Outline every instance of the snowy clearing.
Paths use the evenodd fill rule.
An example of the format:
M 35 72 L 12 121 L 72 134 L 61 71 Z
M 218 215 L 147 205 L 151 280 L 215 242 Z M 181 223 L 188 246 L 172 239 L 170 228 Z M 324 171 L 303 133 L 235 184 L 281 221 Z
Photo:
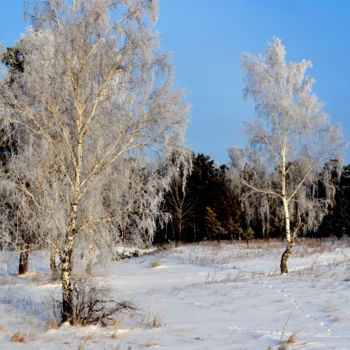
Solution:
M 95 267 L 94 281 L 110 288 L 112 297 L 118 301 L 129 301 L 138 309 L 117 315 L 113 326 L 103 327 L 98 326 L 74 327 L 64 325 L 57 329 L 48 318 L 48 308 L 46 303 L 52 295 L 59 295 L 60 285 L 49 281 L 48 253 L 40 251 L 31 256 L 31 272 L 23 277 L 16 277 L 17 255 L 0 252 L 0 350 L 15 349 L 131 350 L 152 348 L 167 349 L 271 349 L 350 349 L 350 292 L 350 240 L 304 240 L 298 242 L 295 253 L 289 260 L 290 273 L 286 276 L 279 275 L 279 259 L 284 247 L 283 242 L 275 241 L 266 242 L 254 241 L 247 248 L 245 243 L 206 243 L 181 246 L 149 255 L 116 262 L 106 268 Z

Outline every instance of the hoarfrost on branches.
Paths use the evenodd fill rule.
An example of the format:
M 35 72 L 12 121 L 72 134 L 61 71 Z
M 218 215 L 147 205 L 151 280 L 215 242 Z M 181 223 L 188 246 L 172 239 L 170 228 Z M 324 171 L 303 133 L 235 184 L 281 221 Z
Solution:
M 159 53 L 159 42 L 149 22 L 156 22 L 158 5 L 157 1 L 137 0 L 106 1 L 102 0 L 50 0 L 37 2 L 28 11 L 28 19 L 32 26 L 15 46 L 24 57 L 24 72 L 13 73 L 11 81 L 4 79 L 0 87 L 3 100 L 2 120 L 4 125 L 14 126 L 14 135 L 18 140 L 18 149 L 13 154 L 6 170 L 2 173 L 1 189 L 12 188 L 12 194 L 18 200 L 33 226 L 41 227 L 35 233 L 40 239 L 53 245 L 59 256 L 62 269 L 63 321 L 72 321 L 72 274 L 74 251 L 81 240 L 89 243 L 90 249 L 116 241 L 119 232 L 127 233 L 135 241 L 152 237 L 155 218 L 159 213 L 159 204 L 168 182 L 169 171 L 160 179 L 155 164 L 164 162 L 174 149 L 181 152 L 188 107 L 183 101 L 184 93 L 172 88 L 173 73 L 168 55 Z
M 277 203 L 276 215 L 283 219 L 287 243 L 287 247 L 281 259 L 281 273 L 287 273 L 287 260 L 292 251 L 295 234 L 302 225 L 309 230 L 316 229 L 327 212 L 330 201 L 334 195 L 334 177 L 330 176 L 330 172 L 334 173 L 334 164 L 341 165 L 343 140 L 339 126 L 332 126 L 326 113 L 322 112 L 323 104 L 312 91 L 314 80 L 306 75 L 307 69 L 311 67 L 311 62 L 307 61 L 285 63 L 286 52 L 279 38 L 274 38 L 265 54 L 257 57 L 246 53 L 242 58 L 242 68 L 246 74 L 244 79 L 246 86 L 243 91 L 245 98 L 252 98 L 255 104 L 256 120 L 251 123 L 245 122 L 248 145 L 246 150 L 232 149 L 230 153 L 232 168 L 231 176 L 240 187 L 242 196 L 242 201 L 250 218 L 259 210 L 262 216 L 270 215 L 271 207 Z

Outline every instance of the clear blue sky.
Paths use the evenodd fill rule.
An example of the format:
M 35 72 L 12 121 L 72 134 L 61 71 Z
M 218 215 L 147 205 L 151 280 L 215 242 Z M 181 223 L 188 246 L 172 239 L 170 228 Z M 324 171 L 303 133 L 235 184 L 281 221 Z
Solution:
M 241 121 L 254 119 L 254 110 L 252 104 L 242 98 L 243 83 L 240 68 L 240 57 L 242 52 L 261 53 L 265 51 L 268 43 L 274 35 L 280 37 L 286 47 L 288 60 L 299 61 L 304 58 L 312 61 L 314 67 L 307 73 L 316 79 L 314 90 L 321 100 L 325 102 L 325 110 L 331 117 L 332 122 L 342 124 L 345 139 L 350 142 L 350 1 L 346 0 L 160 0 L 160 18 L 157 27 L 164 50 L 173 52 L 173 60 L 176 70 L 176 87 L 184 88 L 188 92 L 187 99 L 192 106 L 190 122 L 187 133 L 187 144 L 196 152 L 206 153 L 219 163 L 228 162 L 227 149 L 232 146 L 244 146 L 245 140 Z M 0 39 L 4 47 L 9 46 L 25 31 L 22 0 L 0 0 Z M 350 162 L 349 148 L 345 157 L 346 164 Z

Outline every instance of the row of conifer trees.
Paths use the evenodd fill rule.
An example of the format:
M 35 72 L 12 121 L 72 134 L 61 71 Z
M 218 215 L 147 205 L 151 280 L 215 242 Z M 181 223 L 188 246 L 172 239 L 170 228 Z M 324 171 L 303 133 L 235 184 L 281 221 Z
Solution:
M 271 215 L 267 218 L 258 218 L 248 223 L 244 210 L 240 204 L 240 199 L 234 187 L 230 182 L 228 174 L 230 170 L 227 165 L 218 166 L 209 156 L 202 154 L 193 155 L 193 168 L 191 173 L 185 177 L 182 173 L 172 181 L 171 187 L 166 196 L 163 208 L 171 214 L 172 219 L 168 224 L 157 231 L 155 237 L 155 243 L 161 243 L 175 241 L 193 242 L 205 240 L 248 240 L 253 238 L 264 239 L 283 237 L 284 231 L 280 221 L 276 220 L 275 216 Z M 333 236 L 340 237 L 350 232 L 350 165 L 342 167 L 340 179 L 337 183 L 335 199 L 317 232 L 298 231 L 300 235 L 319 238 Z

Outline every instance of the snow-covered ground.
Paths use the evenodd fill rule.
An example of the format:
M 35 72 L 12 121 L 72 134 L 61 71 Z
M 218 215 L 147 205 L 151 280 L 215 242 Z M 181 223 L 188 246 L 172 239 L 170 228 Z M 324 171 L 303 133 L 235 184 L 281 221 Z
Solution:
M 51 349 L 94 350 L 179 349 L 183 350 L 248 349 L 350 349 L 350 239 L 320 241 L 310 240 L 299 241 L 295 253 L 289 260 L 290 273 L 284 277 L 279 274 L 279 261 L 284 243 L 274 241 L 268 242 L 253 241 L 248 249 L 244 243 L 206 243 L 181 246 L 149 255 L 116 262 L 106 268 L 95 267 L 94 282 L 109 286 L 113 299 L 131 302 L 137 309 L 116 316 L 117 320 L 112 326 L 69 327 L 65 325 L 57 329 L 50 324 L 45 301 L 59 292 L 59 285 L 49 281 L 47 252 L 37 252 L 31 256 L 31 272 L 23 277 L 16 277 L 17 256 L 0 252 L 0 324 L 0 349 Z

